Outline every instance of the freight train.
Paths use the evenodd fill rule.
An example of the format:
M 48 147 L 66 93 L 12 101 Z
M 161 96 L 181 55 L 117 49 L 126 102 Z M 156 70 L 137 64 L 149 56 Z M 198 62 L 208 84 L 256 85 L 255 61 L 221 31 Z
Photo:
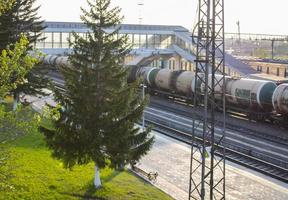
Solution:
M 263 80 L 252 79 L 226 76 L 225 79 L 226 88 L 225 97 L 226 95 L 227 108 L 231 110 L 243 112 L 253 119 L 260 120 L 264 120 L 268 119 L 272 121 L 280 119 L 282 122 L 287 123 L 288 115 L 288 84 L 282 84 L 277 86 L 275 82 Z M 129 81 L 133 81 L 137 78 L 142 77 L 151 90 L 161 94 L 163 92 L 169 95 L 176 95 L 181 96 L 184 98 L 191 99 L 196 90 L 204 94 L 204 84 L 199 81 L 196 86 L 195 81 L 195 73 L 190 71 L 172 71 L 168 69 L 162 69 L 151 67 L 143 67 L 133 66 L 130 74 Z M 221 94 L 222 87 L 216 86 L 215 89 L 215 93 Z M 216 81 L 221 83 L 221 75 L 215 75 Z M 222 96 L 218 95 L 215 95 L 216 100 L 220 101 Z M 208 81 L 211 85 L 211 74 Z
M 226 91 L 225 93 L 228 111 L 229 110 L 245 113 L 250 119 L 259 120 L 268 120 L 286 125 L 288 125 L 288 84 L 281 84 L 277 86 L 275 82 L 270 81 L 244 78 L 238 78 L 227 76 L 225 77 Z M 153 94 L 157 94 L 178 97 L 185 99 L 191 99 L 196 90 L 204 94 L 204 85 L 199 81 L 195 82 L 195 73 L 190 71 L 174 71 L 167 69 L 161 69 L 153 67 L 149 67 L 131 66 L 130 74 L 128 78 L 128 82 L 134 81 L 138 78 L 142 78 L 145 82 L 149 89 Z M 41 60 L 46 64 L 54 66 L 67 66 L 71 65 L 66 57 L 51 56 L 47 56 Z M 221 87 L 215 87 L 215 93 L 219 92 L 220 94 Z M 216 95 L 215 97 L 221 104 L 221 96 Z M 215 78 L 221 82 L 220 75 L 216 75 Z M 211 84 L 211 74 L 209 77 L 209 81 Z

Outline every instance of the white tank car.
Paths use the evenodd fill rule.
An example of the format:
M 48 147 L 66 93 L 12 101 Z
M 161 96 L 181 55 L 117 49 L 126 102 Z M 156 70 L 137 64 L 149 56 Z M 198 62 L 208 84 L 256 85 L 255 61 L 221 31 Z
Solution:
M 39 60 L 43 62 L 44 64 L 51 65 L 55 65 L 55 60 L 60 56 L 48 55 L 44 55 L 46 56 L 41 56 Z
M 45 64 L 54 66 L 55 65 L 57 67 L 62 66 L 66 67 L 70 67 L 72 66 L 70 62 L 68 60 L 68 56 L 58 56 L 50 55 L 46 55 L 42 57 L 40 57 L 40 61 L 41 61 Z
M 190 71 L 185 71 L 180 74 L 179 75 L 176 80 L 175 86 L 177 91 L 184 94 L 189 95 L 191 95 L 192 89 L 192 82 L 193 82 L 195 77 L 195 73 Z
M 139 69 L 136 74 L 137 77 L 141 77 L 146 78 L 147 76 L 148 71 L 152 69 L 154 67 L 143 67 L 139 68 Z
M 224 80 L 223 75 L 215 74 L 215 86 L 214 90 L 215 94 L 215 98 L 218 100 L 222 100 L 223 86 Z M 210 88 L 212 85 L 212 76 L 213 75 L 209 74 L 208 79 L 208 84 Z M 205 93 L 204 89 L 205 91 L 205 85 L 203 82 L 201 85 L 201 93 L 203 94 Z M 229 76 L 225 76 L 225 80 L 227 80 L 232 78 Z M 204 79 L 204 74 L 203 77 Z
M 156 76 L 155 83 L 158 88 L 166 90 L 170 90 L 170 84 L 172 75 L 172 71 L 168 69 L 161 69 L 157 74 Z
M 153 67 L 141 67 L 138 71 L 136 75 L 138 76 L 136 77 L 140 77 L 144 79 L 142 80 L 144 80 L 146 84 L 151 85 L 150 81 L 149 80 L 149 75 L 152 70 L 156 68 Z
M 66 67 L 70 67 L 73 65 L 68 61 L 68 57 L 66 56 L 61 56 L 57 58 L 55 62 L 55 63 L 57 66 Z
M 191 86 L 192 90 L 193 95 L 194 94 L 197 88 L 197 91 L 201 92 L 202 81 L 200 80 L 199 79 L 199 78 L 197 80 L 197 84 L 196 81 L 196 75 L 194 75 L 194 77 L 192 81 L 192 88 Z M 199 77 L 202 79 L 203 81 L 204 79 L 204 74 L 202 73 L 198 73 L 198 77 Z
M 56 64 L 57 56 L 51 56 L 49 59 L 49 64 L 51 65 L 55 65 Z
M 240 79 L 228 78 L 226 82 L 226 98 L 228 102 L 237 105 L 241 106 L 248 109 L 251 109 L 271 111 L 273 107 L 272 106 L 272 96 L 274 91 L 276 87 L 276 84 L 270 81 L 258 80 L 252 79 L 248 79 L 244 78 Z
M 287 114 L 288 114 L 288 84 L 280 84 L 275 90 L 273 94 L 272 101 L 274 109 L 278 112 L 276 113 Z

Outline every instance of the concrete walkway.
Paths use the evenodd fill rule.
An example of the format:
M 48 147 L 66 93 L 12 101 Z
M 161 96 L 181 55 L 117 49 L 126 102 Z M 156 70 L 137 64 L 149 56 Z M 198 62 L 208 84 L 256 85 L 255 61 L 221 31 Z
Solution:
M 151 151 L 141 161 L 137 166 L 141 169 L 147 172 L 158 172 L 157 182 L 154 184 L 159 188 L 177 200 L 188 200 L 190 153 L 190 146 L 170 138 L 158 133 L 154 132 L 156 137 L 156 141 Z M 243 167 L 230 162 L 226 162 L 226 199 L 231 200 L 288 200 L 288 185 Z

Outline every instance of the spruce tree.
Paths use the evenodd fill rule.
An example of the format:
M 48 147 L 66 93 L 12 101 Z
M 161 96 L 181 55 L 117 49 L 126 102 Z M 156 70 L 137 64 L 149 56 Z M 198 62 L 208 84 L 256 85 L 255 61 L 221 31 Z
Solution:
M 138 161 L 142 156 L 146 154 L 153 144 L 154 138 L 150 136 L 148 129 L 142 130 L 134 126 L 141 118 L 147 99 L 143 100 L 141 95 L 138 91 L 139 85 L 139 80 L 129 85 L 127 82 L 128 73 L 129 69 L 123 67 L 124 57 L 130 52 L 130 46 L 126 44 L 128 40 L 127 36 L 118 36 L 119 25 L 123 17 L 119 17 L 120 11 L 118 7 L 110 8 L 110 0 L 96 0 L 92 1 L 87 1 L 90 8 L 89 12 L 82 9 L 83 14 L 81 18 L 84 22 L 91 30 L 88 34 L 87 39 L 79 36 L 74 33 L 75 40 L 72 44 L 73 48 L 73 54 L 68 58 L 73 67 L 62 68 L 61 71 L 64 76 L 66 92 L 61 92 L 55 89 L 55 98 L 61 107 L 60 112 L 60 117 L 54 121 L 55 130 L 44 130 L 47 144 L 53 151 L 52 155 L 56 158 L 62 160 L 66 168 L 70 168 L 77 164 L 86 164 L 92 161 L 95 163 L 95 175 L 94 184 L 96 188 L 101 186 L 99 172 L 99 168 L 103 168 L 108 165 L 115 169 L 123 169 L 124 166 L 132 161 Z M 103 30 L 111 27 L 115 27 L 115 31 L 108 33 Z
M 35 0 L 16 0 L 12 5 L 12 7 L 0 16 L 0 51 L 7 48 L 8 45 L 14 44 L 20 40 L 21 33 L 23 34 L 28 38 L 30 45 L 30 50 L 33 44 L 38 40 L 44 39 L 41 36 L 41 31 L 43 31 L 45 27 L 43 27 L 43 22 L 39 16 L 36 16 L 40 6 L 34 8 Z
M 28 50 L 32 50 L 33 45 L 38 41 L 42 39 L 41 32 L 45 27 L 43 27 L 43 23 L 37 15 L 38 7 L 34 7 L 35 0 L 15 0 L 11 8 L 4 13 L 0 17 L 0 52 L 8 47 L 13 49 L 13 45 L 20 40 L 21 35 L 25 35 L 28 39 L 29 43 L 29 47 Z M 44 95 L 46 94 L 42 92 L 43 88 L 47 87 L 48 79 L 44 77 L 46 70 L 39 65 L 34 67 L 26 76 L 25 78 L 27 81 L 23 84 L 10 92 L 14 95 L 14 108 L 15 110 L 19 98 L 19 94 L 22 93 L 33 95 L 39 94 Z

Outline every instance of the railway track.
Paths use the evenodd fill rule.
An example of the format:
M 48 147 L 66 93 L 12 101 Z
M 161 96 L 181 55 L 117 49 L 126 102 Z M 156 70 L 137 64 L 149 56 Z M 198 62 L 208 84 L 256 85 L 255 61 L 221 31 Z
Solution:
M 239 131 L 235 131 L 228 128 L 226 130 L 226 137 L 225 141 L 226 146 L 237 151 L 253 156 L 266 161 L 283 167 L 288 168 L 288 144 L 282 145 L 276 142 L 270 142 L 266 140 L 258 138 L 251 137 L 246 135 Z M 161 109 L 157 109 L 148 107 L 145 111 L 145 118 L 153 121 L 170 127 L 180 131 L 192 134 L 192 119 Z M 196 135 L 200 137 L 202 130 L 202 124 L 201 120 L 195 120 L 197 125 L 196 129 Z M 215 129 L 215 140 L 220 139 L 223 133 L 221 128 L 218 125 Z
M 239 131 L 244 134 L 255 138 L 264 139 L 271 142 L 276 142 L 283 145 L 287 145 L 288 143 L 288 136 L 284 136 L 276 133 L 266 133 L 259 131 L 259 123 L 255 123 L 255 128 L 253 129 L 241 126 L 234 123 L 234 124 L 229 123 L 229 119 L 226 122 L 226 127 L 230 129 L 230 130 Z M 191 106 L 185 105 L 177 105 L 177 103 L 171 102 L 168 100 L 167 104 L 162 103 L 164 102 L 159 103 L 158 100 L 153 100 L 152 98 L 150 105 L 148 106 L 155 108 L 161 109 L 165 109 L 167 111 L 172 112 L 191 119 L 192 120 L 193 109 Z M 201 115 L 198 113 L 202 111 L 197 112 L 196 110 L 196 115 L 197 119 L 201 120 Z M 221 121 L 218 121 L 219 125 L 223 125 Z M 278 128 L 280 127 L 274 127 L 276 128 L 274 129 Z
M 232 149 L 226 147 L 225 149 L 226 159 L 227 160 L 231 161 L 240 165 L 256 171 L 281 181 L 285 183 L 288 183 L 288 169 L 274 165 L 270 163 L 242 153 L 236 151 Z M 155 122 L 151 120 L 145 120 L 147 123 L 154 126 L 154 130 L 168 136 L 185 143 L 191 145 L 191 135 L 189 134 L 175 129 Z M 220 152 L 224 150 L 224 149 L 221 145 L 219 148 Z M 202 141 L 200 138 L 196 137 L 196 140 L 200 142 Z M 223 155 L 220 153 L 216 153 L 216 155 L 221 157 Z

